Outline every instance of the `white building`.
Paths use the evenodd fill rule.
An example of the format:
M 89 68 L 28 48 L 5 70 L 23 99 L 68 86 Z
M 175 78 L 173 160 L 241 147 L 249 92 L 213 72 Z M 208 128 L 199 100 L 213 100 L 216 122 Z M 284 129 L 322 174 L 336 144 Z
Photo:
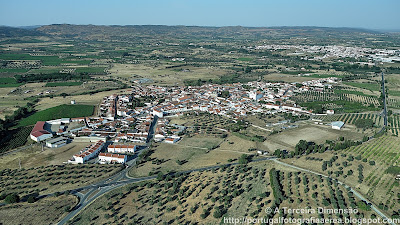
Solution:
M 164 117 L 163 116 L 163 112 L 159 110 L 155 110 L 154 108 L 153 113 L 154 114 L 152 115 L 157 116 L 160 118 Z
M 38 121 L 32 130 L 30 134 L 30 138 L 35 141 L 38 142 L 51 138 L 53 135 L 49 131 L 45 130 L 44 125 L 45 127 L 46 122 L 42 121 Z
M 331 123 L 332 129 L 340 130 L 344 125 L 344 122 L 340 121 L 336 121 Z
M 46 146 L 52 148 L 57 148 L 63 146 L 67 144 L 68 139 L 64 137 L 58 137 L 56 138 L 47 140 L 46 142 Z
M 165 143 L 173 144 L 179 141 L 180 139 L 180 137 L 169 137 L 165 139 Z
M 123 164 L 126 163 L 127 159 L 127 156 L 125 155 L 114 154 L 108 153 L 100 153 L 99 155 L 99 159 L 100 163 L 119 163 Z
M 249 94 L 249 98 L 250 98 L 257 101 L 264 96 L 263 95 L 260 91 L 250 91 Z
M 333 115 L 334 114 L 334 110 L 327 110 L 327 115 Z
M 137 147 L 136 145 L 109 145 L 107 149 L 108 152 L 113 153 L 134 153 L 136 151 Z
M 100 152 L 104 145 L 104 143 L 103 141 L 99 141 L 94 144 L 85 148 L 79 152 L 80 153 L 74 155 L 72 159 L 68 161 L 69 163 L 76 164 L 82 163 L 82 164 L 91 159 L 97 156 L 99 152 Z

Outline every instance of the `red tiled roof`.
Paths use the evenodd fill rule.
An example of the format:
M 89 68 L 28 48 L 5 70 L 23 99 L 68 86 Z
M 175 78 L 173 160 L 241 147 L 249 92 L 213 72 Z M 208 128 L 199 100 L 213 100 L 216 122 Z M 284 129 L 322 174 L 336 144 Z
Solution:
M 45 134 L 49 134 L 51 133 L 45 130 L 44 129 L 45 122 L 43 121 L 38 121 L 35 125 L 30 134 L 34 136 L 35 137 L 39 137 Z

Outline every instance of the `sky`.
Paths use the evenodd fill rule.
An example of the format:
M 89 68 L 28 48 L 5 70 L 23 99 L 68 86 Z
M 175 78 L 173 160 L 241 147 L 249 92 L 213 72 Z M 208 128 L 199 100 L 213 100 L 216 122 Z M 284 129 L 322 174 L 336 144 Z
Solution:
M 272 0 L 165 0 L 0 0 L 0 25 L 15 26 L 23 26 L 57 24 L 65 23 L 72 24 L 117 25 L 185 25 L 208 26 L 254 26 L 258 27 L 269 26 L 311 26 L 334 27 L 352 27 L 385 30 L 400 30 L 400 0 Z

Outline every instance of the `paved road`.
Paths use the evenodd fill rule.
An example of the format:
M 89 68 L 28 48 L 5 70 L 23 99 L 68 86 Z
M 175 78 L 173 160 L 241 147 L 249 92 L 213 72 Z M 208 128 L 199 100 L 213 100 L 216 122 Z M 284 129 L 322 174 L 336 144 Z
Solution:
M 373 204 L 368 199 L 363 196 L 358 192 L 352 189 L 352 188 L 340 181 L 330 177 L 323 174 L 306 169 L 289 164 L 283 162 L 278 160 L 279 159 L 274 159 L 273 161 L 284 166 L 293 168 L 297 170 L 299 170 L 317 175 L 335 180 L 340 184 L 344 186 L 345 188 L 349 188 L 352 193 L 360 199 L 364 201 L 368 204 L 371 205 L 371 209 L 373 210 L 384 219 L 388 220 L 386 219 L 390 218 L 388 217 L 382 212 Z M 388 224 L 395 225 L 397 224 L 391 223 Z
M 72 190 L 71 193 L 79 197 L 80 201 L 78 205 L 64 218 L 58 222 L 59 225 L 63 225 L 80 213 L 84 208 L 90 204 L 99 197 L 108 192 L 125 185 L 139 182 L 154 179 L 158 176 L 152 176 L 137 178 L 133 178 L 127 177 L 127 180 L 119 180 L 122 174 L 118 174 L 104 181 L 91 185 L 85 187 Z M 171 173 L 171 175 L 178 175 L 195 172 L 210 170 L 222 167 L 223 166 L 231 166 L 239 164 L 237 163 L 232 163 L 230 164 L 226 164 L 211 166 L 183 171 L 181 172 Z M 265 157 L 253 160 L 253 162 L 269 160 L 273 160 L 277 157 Z M 90 190 L 84 194 L 79 192 L 85 190 Z

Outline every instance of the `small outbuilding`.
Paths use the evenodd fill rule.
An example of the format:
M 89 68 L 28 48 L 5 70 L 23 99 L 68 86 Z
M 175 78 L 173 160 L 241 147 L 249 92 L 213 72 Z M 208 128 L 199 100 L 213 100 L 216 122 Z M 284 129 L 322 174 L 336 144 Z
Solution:
M 332 129 L 340 130 L 344 125 L 344 122 L 340 121 L 336 121 L 331 123 Z

